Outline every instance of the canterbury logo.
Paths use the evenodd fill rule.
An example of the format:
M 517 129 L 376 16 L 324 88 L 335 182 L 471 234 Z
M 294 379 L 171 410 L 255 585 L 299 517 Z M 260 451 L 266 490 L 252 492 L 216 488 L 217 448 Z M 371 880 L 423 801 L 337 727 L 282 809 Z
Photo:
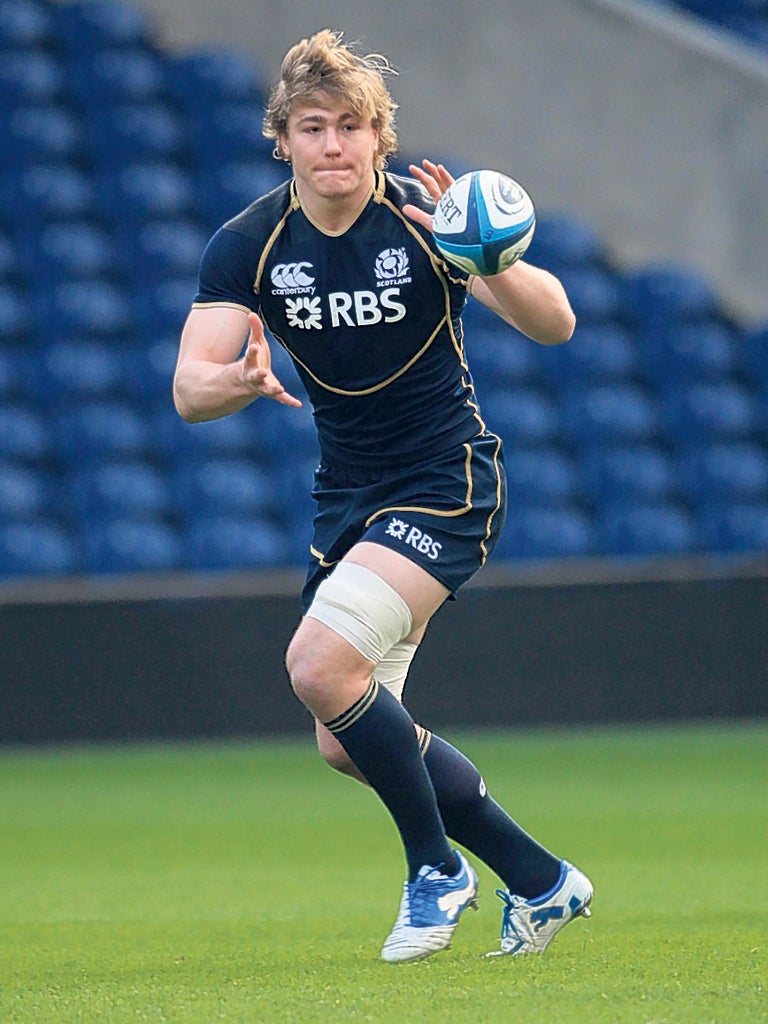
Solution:
M 295 262 L 297 263 L 277 264 L 271 271 L 271 280 L 276 289 L 280 292 L 289 292 L 307 289 L 314 284 L 315 278 L 308 271 L 313 271 L 313 265 L 309 262 Z

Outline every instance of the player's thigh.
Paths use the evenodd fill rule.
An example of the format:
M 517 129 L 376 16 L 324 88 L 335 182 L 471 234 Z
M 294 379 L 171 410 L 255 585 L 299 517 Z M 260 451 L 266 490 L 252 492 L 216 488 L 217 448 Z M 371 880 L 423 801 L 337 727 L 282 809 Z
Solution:
M 412 630 L 406 639 L 414 643 L 420 642 L 429 619 L 442 605 L 449 595 L 449 590 L 420 566 L 405 556 L 382 545 L 362 540 L 347 553 L 344 560 L 364 566 L 376 574 L 398 593 L 408 606 L 412 617 Z

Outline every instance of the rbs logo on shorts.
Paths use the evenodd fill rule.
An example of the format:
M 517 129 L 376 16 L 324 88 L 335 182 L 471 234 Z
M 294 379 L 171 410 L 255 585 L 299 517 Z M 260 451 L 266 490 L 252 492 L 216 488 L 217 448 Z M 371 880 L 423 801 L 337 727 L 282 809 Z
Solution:
M 432 560 L 438 560 L 442 545 L 418 528 L 400 519 L 393 517 L 389 522 L 386 529 L 385 534 L 405 543 Z

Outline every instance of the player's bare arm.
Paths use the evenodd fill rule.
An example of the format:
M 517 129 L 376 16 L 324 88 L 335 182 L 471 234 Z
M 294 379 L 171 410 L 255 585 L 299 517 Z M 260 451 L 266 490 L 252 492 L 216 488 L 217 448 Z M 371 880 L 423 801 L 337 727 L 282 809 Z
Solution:
M 257 314 L 228 307 L 216 307 L 208 309 L 193 309 L 188 316 L 182 335 L 174 382 L 174 401 L 178 412 L 187 422 L 198 422 L 219 418 L 240 410 L 260 397 L 267 397 L 288 406 L 301 407 L 301 402 L 286 391 L 271 369 L 271 354 L 261 321 Z M 245 351 L 241 354 L 246 336 Z
M 502 273 L 487 278 L 473 277 L 470 281 L 470 293 L 504 320 L 538 343 L 548 345 L 564 343 L 570 339 L 575 327 L 575 316 L 560 280 L 546 270 L 520 260 Z M 409 166 L 410 172 L 425 188 L 436 204 L 454 178 L 444 166 L 425 159 L 421 166 L 413 164 Z M 432 231 L 432 215 L 408 203 L 402 211 L 417 223 Z

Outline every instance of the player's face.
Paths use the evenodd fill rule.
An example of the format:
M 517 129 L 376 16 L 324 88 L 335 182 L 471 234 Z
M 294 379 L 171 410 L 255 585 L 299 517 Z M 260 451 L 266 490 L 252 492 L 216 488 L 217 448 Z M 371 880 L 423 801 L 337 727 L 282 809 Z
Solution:
M 350 110 L 342 100 L 327 96 L 316 96 L 312 101 L 295 105 L 289 116 L 285 135 L 281 136 L 283 151 L 291 160 L 300 195 L 305 199 L 311 195 L 330 200 L 362 200 L 372 187 L 374 175 L 374 160 L 378 144 L 378 133 L 367 120 L 362 119 Z

